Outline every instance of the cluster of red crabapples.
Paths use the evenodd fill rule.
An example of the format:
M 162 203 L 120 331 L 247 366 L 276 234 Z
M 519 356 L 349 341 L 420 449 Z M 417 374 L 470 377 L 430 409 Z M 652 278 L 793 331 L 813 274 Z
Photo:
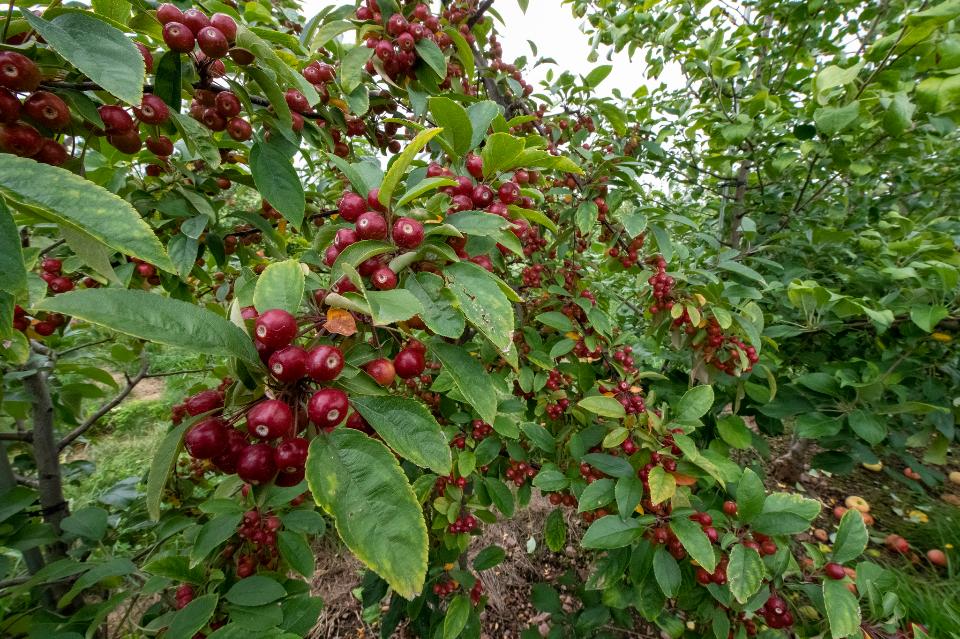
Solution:
M 623 380 L 612 387 L 607 387 L 602 385 L 598 387 L 598 391 L 602 394 L 613 393 L 614 398 L 621 404 L 627 414 L 642 414 L 646 409 L 644 397 L 641 388 L 632 386 L 627 381 Z
M 536 476 L 537 472 L 536 468 L 526 462 L 511 459 L 505 474 L 508 480 L 512 481 L 517 487 L 521 487 L 529 480 Z
M 432 588 L 433 593 L 439 597 L 443 598 L 449 596 L 460 587 L 459 583 L 453 580 L 449 580 L 438 581 Z M 478 578 L 470 590 L 471 603 L 475 606 L 479 603 L 483 593 L 482 581 Z
M 40 162 L 57 166 L 63 164 L 69 158 L 69 152 L 54 138 L 71 125 L 71 115 L 67 104 L 56 94 L 43 90 L 37 90 L 41 81 L 40 70 L 34 61 L 20 53 L 13 51 L 0 51 L 0 150 L 23 157 L 31 157 Z M 20 93 L 27 94 L 21 103 Z
M 458 516 L 456 520 L 448 525 L 448 531 L 452 534 L 467 534 L 475 530 L 479 524 L 478 520 L 472 514 L 464 514 L 459 516 Z

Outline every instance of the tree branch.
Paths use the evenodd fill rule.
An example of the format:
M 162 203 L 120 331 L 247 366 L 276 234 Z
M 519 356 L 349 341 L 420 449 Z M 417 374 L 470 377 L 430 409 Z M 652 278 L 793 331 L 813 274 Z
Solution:
M 129 378 L 125 387 L 115 396 L 103 405 L 83 422 L 64 437 L 57 445 L 57 450 L 61 451 L 88 430 L 107 413 L 113 408 L 119 404 L 127 397 L 137 384 L 147 376 L 147 372 L 149 361 L 146 357 L 145 352 L 141 351 L 141 365 L 139 371 L 133 378 Z

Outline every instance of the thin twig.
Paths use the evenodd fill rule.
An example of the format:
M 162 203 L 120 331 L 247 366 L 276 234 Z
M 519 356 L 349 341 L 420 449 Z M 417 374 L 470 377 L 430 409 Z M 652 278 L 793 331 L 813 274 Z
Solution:
M 123 401 L 140 381 L 146 376 L 149 362 L 144 352 L 141 352 L 141 365 L 139 371 L 133 378 L 129 378 L 125 387 L 113 398 L 104 404 L 81 424 L 61 439 L 57 446 L 61 451 L 67 446 L 83 434 L 108 412 Z
M 58 358 L 62 358 L 64 355 L 101 344 L 111 341 L 115 338 L 105 338 L 100 340 L 79 345 L 65 349 L 57 354 Z

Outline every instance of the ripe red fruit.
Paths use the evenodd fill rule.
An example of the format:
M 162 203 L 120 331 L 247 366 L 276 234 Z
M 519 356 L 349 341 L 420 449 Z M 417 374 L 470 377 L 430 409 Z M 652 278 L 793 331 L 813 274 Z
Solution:
M 391 290 L 395 288 L 397 284 L 397 274 L 386 265 L 375 270 L 371 276 L 371 282 L 378 290 Z
M 276 465 L 282 472 L 293 473 L 304 467 L 307 456 L 308 448 L 308 443 L 306 439 L 298 437 L 284 441 L 277 445 L 274 456 Z
M 159 6 L 156 13 L 156 17 L 159 22 L 164 25 L 170 22 L 183 22 L 183 13 L 179 8 L 172 4 L 168 3 L 164 3 Z
M 498 197 L 501 202 L 508 205 L 513 203 L 520 197 L 520 186 L 515 182 L 509 181 L 503 183 L 498 190 Z
M 358 241 L 359 239 L 355 230 L 351 228 L 342 228 L 336 232 L 332 246 L 333 246 L 339 251 L 341 251 L 350 245 Z
M 154 60 L 151 51 L 143 44 L 139 42 L 133 42 L 138 49 L 144 61 L 145 68 L 145 72 L 149 74 L 153 72 Z
M 400 350 L 394 358 L 393 364 L 396 374 L 403 379 L 409 379 L 419 375 L 425 370 L 425 358 L 422 350 L 409 346 Z
M 366 206 L 362 197 L 352 192 L 346 191 L 342 196 L 338 203 L 338 211 L 340 216 L 345 220 L 349 222 L 356 222 L 360 215 L 366 211 Z
M 205 390 L 187 398 L 184 402 L 184 407 L 188 415 L 194 416 L 222 408 L 224 404 L 224 398 L 222 394 L 215 390 Z
M 390 35 L 397 36 L 407 31 L 408 23 L 405 17 L 399 13 L 394 13 L 388 20 L 386 27 L 387 31 Z
M 488 185 L 480 184 L 475 187 L 472 192 L 471 197 L 474 206 L 479 209 L 485 208 L 487 206 L 492 203 L 494 195 L 493 190 Z
M 240 101 L 234 93 L 229 91 L 224 91 L 217 94 L 215 101 L 215 108 L 219 114 L 226 118 L 230 118 L 238 115 L 241 110 L 241 105 Z
M 227 125 L 227 131 L 231 138 L 238 141 L 244 141 L 249 140 L 252 135 L 252 126 L 245 120 L 239 117 L 235 117 L 230 119 Z
M 942 567 L 946 567 L 948 562 L 946 555 L 942 550 L 936 549 L 931 549 L 926 554 L 926 556 L 930 562 L 936 566 Z
M 44 139 L 40 149 L 33 157 L 36 161 L 55 166 L 61 166 L 69 157 L 67 149 L 61 144 L 51 139 Z
M 728 500 L 724 502 L 722 508 L 724 513 L 729 516 L 734 517 L 737 513 L 737 504 L 733 501 Z
M 0 86 L 0 124 L 10 124 L 15 122 L 20 117 L 21 107 L 21 103 L 18 97 L 12 91 Z
M 62 272 L 62 264 L 61 260 L 53 258 L 44 258 L 41 263 L 41 269 L 46 272 L 58 275 Z
M 247 430 L 250 435 L 263 439 L 272 439 L 284 436 L 292 430 L 294 418 L 291 408 L 284 401 L 272 399 L 260 402 L 251 408 L 247 413 Z
M 39 152 L 43 144 L 43 139 L 39 132 L 29 125 L 17 123 L 0 127 L 0 150 L 23 157 L 32 157 Z
M 367 199 L 367 205 L 372 209 L 381 213 L 386 211 L 386 207 L 379 202 L 379 188 L 373 188 L 368 192 Z
M 221 453 L 227 438 L 225 422 L 221 419 L 214 417 L 202 421 L 191 428 L 184 437 L 184 444 L 187 451 L 191 456 L 197 459 L 210 459 Z
M 375 53 L 378 58 L 383 61 L 386 62 L 392 61 L 394 54 L 394 48 L 392 43 L 388 40 L 380 40 L 375 47 Z
M 344 391 L 338 389 L 326 388 L 315 393 L 308 402 L 307 409 L 309 418 L 314 424 L 327 431 L 331 430 L 344 420 L 349 409 L 348 397 Z
M 212 460 L 218 469 L 226 473 L 231 474 L 236 472 L 236 464 L 240 454 L 249 444 L 247 437 L 244 433 L 237 429 L 229 427 L 226 431 L 226 442 L 222 450 Z
M 144 94 L 141 107 L 133 109 L 137 117 L 141 122 L 153 125 L 157 125 L 165 123 L 169 118 L 169 108 L 158 96 L 151 94 Z
M 54 94 L 46 91 L 37 91 L 29 96 L 22 105 L 24 114 L 40 124 L 50 129 L 61 130 L 70 124 L 70 110 L 64 101 Z
M 341 350 L 335 346 L 325 345 L 320 345 L 309 351 L 306 358 L 306 371 L 308 376 L 312 379 L 319 382 L 331 381 L 339 375 L 344 366 L 344 358 Z
M 481 179 L 483 176 L 483 162 L 481 157 L 472 153 L 471 153 L 466 156 L 465 165 L 466 169 L 470 175 L 477 179 Z
M 216 13 L 211 16 L 210 21 L 211 26 L 219 30 L 229 42 L 235 41 L 237 32 L 237 25 L 233 18 L 226 14 L 220 13 Z
M 104 129 L 107 134 L 114 135 L 127 133 L 135 128 L 135 123 L 132 117 L 121 107 L 117 105 L 103 105 L 98 108 L 98 112 L 104 124 Z
M 290 344 L 296 336 L 297 330 L 297 322 L 293 315 L 283 309 L 270 309 L 261 314 L 255 321 L 255 332 L 256 338 L 271 350 L 275 350 Z
M 772 540 L 768 540 L 763 541 L 760 545 L 760 554 L 767 556 L 771 555 L 776 554 L 778 549 L 777 544 Z
M 173 52 L 188 53 L 193 50 L 195 43 L 195 38 L 194 34 L 186 25 L 179 22 L 168 22 L 163 29 L 162 36 L 165 43 Z
M 416 38 L 409 32 L 405 32 L 396 37 L 396 45 L 403 51 L 408 52 L 414 50 L 416 45 Z
M 382 358 L 371 361 L 364 365 L 364 370 L 378 383 L 382 386 L 389 386 L 394 383 L 396 372 L 392 361 L 385 358 Z
M 311 109 L 310 105 L 306 97 L 298 90 L 294 88 L 285 90 L 285 100 L 291 110 L 302 114 L 310 111 Z
M 156 155 L 160 157 L 167 157 L 173 153 L 173 143 L 168 137 L 161 135 L 156 138 L 152 137 L 148 137 L 146 141 L 147 148 Z
M 214 60 L 222 58 L 227 55 L 229 48 L 229 44 L 227 39 L 221 31 L 211 26 L 206 26 L 199 30 L 196 35 L 197 43 L 200 49 L 205 55 Z
M 280 349 L 274 352 L 270 357 L 268 361 L 268 366 L 273 376 L 280 381 L 288 383 L 292 383 L 298 381 L 305 375 L 307 352 L 299 346 L 291 345 Z
M 48 336 L 53 334 L 57 328 L 56 324 L 49 321 L 41 321 L 33 326 L 35 332 L 42 336 Z M 29 322 L 26 324 L 29 325 Z
M 55 277 L 49 282 L 48 287 L 54 293 L 62 293 L 70 291 L 74 288 L 74 284 L 72 280 L 66 277 Z
M 713 578 L 712 574 L 701 567 L 697 567 L 695 574 L 695 578 L 698 583 L 702 585 L 707 585 L 712 583 Z
M 843 566 L 837 563 L 832 562 L 826 564 L 824 567 L 824 572 L 829 579 L 838 580 L 843 579 L 846 575 Z
M 211 25 L 211 21 L 201 10 L 191 8 L 183 12 L 183 18 L 182 22 L 196 35 L 202 29 Z
M 270 445 L 261 443 L 250 445 L 243 449 L 237 458 L 237 475 L 245 481 L 251 484 L 260 484 L 270 481 L 276 473 L 276 465 L 274 459 L 274 450 Z
M 399 247 L 409 249 L 415 249 L 422 243 L 424 235 L 424 229 L 422 224 L 418 221 L 408 217 L 400 217 L 395 221 L 392 231 L 392 237 L 395 244 Z
M 359 216 L 356 222 L 356 230 L 357 234 L 360 239 L 372 239 L 381 240 L 386 238 L 387 232 L 387 227 L 386 222 L 382 215 L 372 211 L 368 211 Z
M 22 54 L 12 51 L 0 51 L 0 87 L 4 87 L 13 91 L 34 91 L 40 83 L 41 77 L 37 64 Z
M 117 149 L 124 153 L 131 154 L 137 153 L 140 149 L 142 145 L 138 132 L 136 129 L 116 134 L 112 134 L 108 136 L 108 142 Z

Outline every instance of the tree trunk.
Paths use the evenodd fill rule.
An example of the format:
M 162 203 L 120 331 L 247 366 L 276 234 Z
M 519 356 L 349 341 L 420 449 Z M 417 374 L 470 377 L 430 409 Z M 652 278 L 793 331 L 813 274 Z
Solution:
M 786 452 L 773 461 L 770 466 L 771 474 L 774 478 L 783 483 L 791 486 L 795 484 L 800 480 L 800 476 L 803 472 L 806 460 L 806 453 L 810 445 L 810 440 L 802 438 L 796 438 Z
M 6 492 L 16 486 L 16 480 L 12 468 L 10 464 L 6 446 L 3 442 L 0 442 L 0 493 Z M 30 548 L 22 552 L 24 560 L 28 573 L 32 575 L 44 566 L 43 558 L 38 548 Z

